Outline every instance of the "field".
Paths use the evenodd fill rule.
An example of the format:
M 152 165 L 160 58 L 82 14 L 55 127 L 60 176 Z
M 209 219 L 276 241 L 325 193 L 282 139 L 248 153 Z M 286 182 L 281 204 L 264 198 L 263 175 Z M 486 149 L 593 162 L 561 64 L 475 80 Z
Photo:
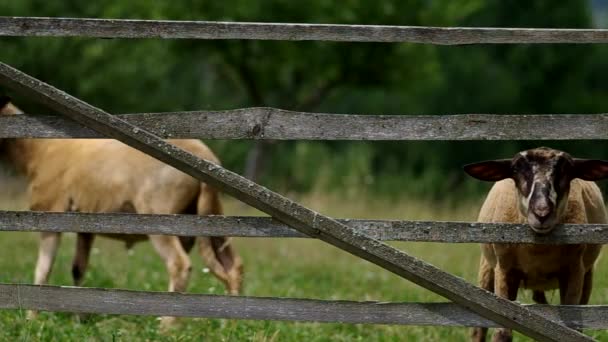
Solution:
M 42 313 L 37 321 L 26 321 L 24 311 L 0 311 L 0 341 L 201 341 L 468 341 L 469 328 L 459 328 L 389 326 L 194 319 L 183 319 L 179 327 L 170 333 L 162 335 L 158 331 L 158 320 L 154 317 L 94 315 L 81 323 L 74 315 L 65 313 Z M 245 262 L 246 272 L 245 295 L 354 300 L 437 302 L 445 300 L 365 261 L 360 260 L 323 243 L 307 239 L 240 239 L 235 243 Z M 167 277 L 160 259 L 148 243 L 137 244 L 130 252 L 120 243 L 102 238 L 95 241 L 91 265 L 83 286 L 160 291 L 166 290 Z M 324 213 L 337 217 L 403 219 L 473 220 L 481 200 L 464 203 L 434 203 L 410 200 L 392 201 L 371 200 L 363 196 L 345 198 L 335 195 L 310 194 L 299 199 L 305 204 Z M 469 281 L 475 282 L 479 253 L 478 245 L 469 244 L 394 243 L 395 246 Z M 32 283 L 38 236 L 32 233 L 11 233 L 3 233 L 0 242 L 1 259 L 0 282 Z M 63 239 L 50 284 L 71 285 L 70 268 L 75 240 L 73 234 L 66 234 Z M 223 294 L 223 286 L 205 270 L 203 265 L 193 252 L 194 267 L 189 292 Z M 600 270 L 608 270 L 608 262 L 605 257 L 599 262 L 591 304 L 608 303 L 608 276 Z M 254 215 L 258 213 L 233 200 L 226 198 L 228 215 Z M 23 200 L 0 200 L 4 209 L 23 209 Z M 608 333 L 590 332 L 595 338 L 608 340 Z M 519 300 L 530 303 L 530 293 L 520 293 Z M 15 189 L 4 189 L 3 193 L 14 198 Z M 559 296 L 555 291 L 548 296 L 555 303 Z M 515 340 L 528 340 L 519 334 Z

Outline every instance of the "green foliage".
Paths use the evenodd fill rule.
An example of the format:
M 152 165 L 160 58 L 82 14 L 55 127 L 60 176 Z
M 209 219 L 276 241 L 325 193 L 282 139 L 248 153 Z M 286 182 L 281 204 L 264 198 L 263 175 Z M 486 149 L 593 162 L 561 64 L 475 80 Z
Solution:
M 272 106 L 295 110 L 371 114 L 535 113 L 601 113 L 608 104 L 605 61 L 608 56 L 608 47 L 597 45 L 495 45 L 448 47 L 408 44 L 255 41 L 141 40 L 63 38 L 0 38 L 2 60 L 112 113 L 234 108 L 248 106 Z M 413 0 L 376 3 L 362 0 L 349 0 L 338 4 L 323 0 L 308 1 L 304 3 L 284 1 L 191 1 L 173 2 L 151 1 L 98 1 L 92 2 L 23 0 L 0 2 L 0 12 L 4 15 L 197 20 L 448 26 L 552 27 L 580 28 L 592 26 L 587 1 L 581 0 L 557 4 L 547 1 L 534 2 L 462 0 L 447 2 Z M 352 192 L 352 187 L 382 194 L 439 197 L 458 190 L 474 193 L 485 187 L 462 176 L 461 165 L 475 160 L 507 157 L 524 148 L 542 145 L 561 147 L 575 154 L 598 158 L 608 158 L 608 144 L 601 142 L 388 142 L 366 143 L 336 142 L 278 142 L 270 147 L 262 182 L 283 191 L 308 191 L 320 186 Z M 211 145 L 230 169 L 242 172 L 251 141 L 211 141 Z M 41 108 L 15 95 L 21 105 L 31 112 L 45 112 Z

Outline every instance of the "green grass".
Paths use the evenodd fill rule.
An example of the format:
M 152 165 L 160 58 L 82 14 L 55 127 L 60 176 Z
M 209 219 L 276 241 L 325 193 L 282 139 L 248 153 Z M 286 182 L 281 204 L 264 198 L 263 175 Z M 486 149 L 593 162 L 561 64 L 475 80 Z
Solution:
M 36 321 L 26 321 L 24 311 L 6 310 L 0 312 L 0 340 L 6 341 L 233 341 L 468 341 L 469 328 L 430 327 L 305 323 L 258 321 L 242 321 L 207 319 L 183 319 L 179 327 L 169 334 L 160 334 L 156 317 L 94 315 L 86 321 L 80 323 L 74 315 L 65 313 L 42 313 Z M 240 239 L 236 240 L 237 248 L 243 257 L 246 269 L 244 295 L 354 300 L 437 302 L 446 300 L 373 265 L 318 241 L 303 239 Z M 166 288 L 167 276 L 159 257 L 153 251 L 149 243 L 140 243 L 129 253 L 122 243 L 101 238 L 95 241 L 91 265 L 83 286 L 162 291 Z M 473 220 L 480 202 L 434 204 L 422 201 L 377 201 L 361 197 L 347 198 L 314 194 L 301 199 L 307 205 L 326 214 L 338 217 L 401 219 Z M 393 243 L 393 245 L 471 282 L 475 282 L 479 255 L 479 246 L 468 244 Z M 0 240 L 0 282 L 31 283 L 37 248 L 37 235 L 32 233 L 2 233 Z M 50 283 L 60 285 L 71 285 L 70 266 L 75 243 L 74 234 L 65 234 Z M 202 272 L 204 266 L 193 252 L 193 271 L 189 292 L 223 294 L 223 286 L 208 273 Z M 591 304 L 608 303 L 608 274 L 600 271 L 608 269 L 607 260 L 603 259 L 598 265 L 598 272 Z M 251 215 L 257 212 L 228 199 L 227 215 Z M 23 202 L 0 201 L 4 208 L 20 208 Z M 588 332 L 598 339 L 608 340 L 608 333 Z M 519 300 L 530 302 L 530 293 L 521 293 Z M 516 341 L 528 340 L 520 335 L 516 335 Z M 549 295 L 555 303 L 558 295 L 554 293 Z

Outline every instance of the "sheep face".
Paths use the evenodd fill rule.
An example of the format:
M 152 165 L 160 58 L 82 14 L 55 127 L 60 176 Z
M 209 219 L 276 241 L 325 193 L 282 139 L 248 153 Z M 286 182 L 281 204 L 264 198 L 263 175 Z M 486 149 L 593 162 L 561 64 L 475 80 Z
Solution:
M 542 234 L 550 232 L 560 221 L 566 206 L 570 188 L 570 182 L 575 178 L 591 181 L 599 180 L 608 177 L 608 162 L 596 160 L 573 159 L 568 153 L 544 147 L 520 152 L 511 159 L 487 161 L 465 166 L 465 171 L 470 175 L 478 179 L 486 181 L 498 181 L 508 178 L 513 179 L 519 193 L 519 210 L 534 231 Z

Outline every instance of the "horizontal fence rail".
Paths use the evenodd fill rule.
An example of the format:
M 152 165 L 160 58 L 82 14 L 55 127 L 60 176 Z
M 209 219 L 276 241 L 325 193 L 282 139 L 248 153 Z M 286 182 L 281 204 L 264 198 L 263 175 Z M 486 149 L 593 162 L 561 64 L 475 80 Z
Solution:
M 107 19 L 24 17 L 0 17 L 0 36 L 39 36 L 72 37 L 125 38 L 199 39 L 241 39 L 301 41 L 306 40 L 345 42 L 402 42 L 446 45 L 479 44 L 553 43 L 608 43 L 608 30 L 600 29 L 567 29 L 442 27 L 318 24 L 229 22 L 197 21 L 141 20 Z
M 477 114 L 416 116 L 412 115 L 360 115 L 295 112 L 272 108 L 245 108 L 225 111 L 203 111 L 129 114 L 121 115 L 121 119 L 164 138 L 245 139 L 306 140 L 533 140 L 608 139 L 608 114 L 569 114 L 513 115 Z M 0 138 L 38 137 L 43 138 L 100 138 L 102 135 L 67 118 L 52 116 L 19 115 L 15 116 L 0 116 Z
M 237 319 L 351 323 L 444 326 L 476 326 L 497 327 L 497 324 L 459 306 L 451 303 L 401 303 L 338 301 L 307 299 L 260 297 L 248 297 L 120 290 L 110 289 L 30 285 L 26 284 L 0 284 L 0 308 L 85 313 L 217 318 Z M 572 306 L 526 305 L 531 311 L 573 328 L 598 329 L 608 329 L 608 306 Z
M 107 214 L 5 211 L 0 211 L 0 231 L 14 231 L 81 232 L 101 234 L 153 234 L 191 236 L 228 236 L 251 237 L 306 238 L 307 236 L 270 217 L 236 216 L 161 215 L 131 214 Z M 338 221 L 371 238 L 383 241 L 410 241 L 456 243 L 491 242 L 548 244 L 584 243 L 599 244 L 608 243 L 608 225 L 560 225 L 549 235 L 536 235 L 527 225 L 517 224 L 422 221 L 363 220 L 343 219 Z

